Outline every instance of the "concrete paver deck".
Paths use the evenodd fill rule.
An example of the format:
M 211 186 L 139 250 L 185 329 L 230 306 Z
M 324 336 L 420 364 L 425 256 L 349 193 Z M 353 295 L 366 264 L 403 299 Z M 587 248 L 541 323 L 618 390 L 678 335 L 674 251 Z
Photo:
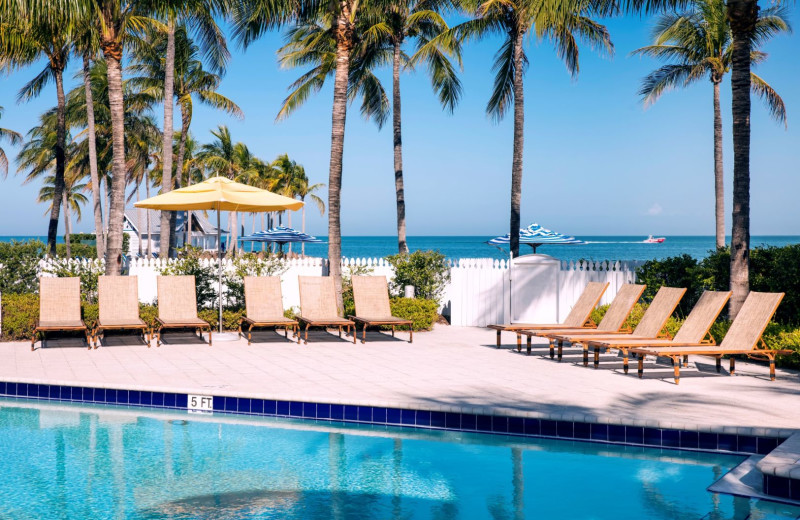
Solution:
M 29 343 L 0 343 L 0 381 L 138 389 L 304 401 L 527 416 L 570 420 L 759 435 L 788 435 L 790 430 L 800 430 L 800 373 L 779 369 L 777 381 L 769 381 L 767 367 L 752 363 L 737 363 L 737 375 L 716 374 L 713 360 L 698 358 L 691 360 L 692 368 L 682 371 L 681 385 L 674 385 L 671 365 L 648 366 L 642 381 L 634 373 L 623 375 L 621 358 L 605 353 L 599 369 L 583 368 L 579 352 L 566 350 L 562 363 L 550 359 L 542 343 L 530 357 L 512 348 L 514 335 L 504 336 L 505 346 L 496 350 L 494 330 L 439 326 L 432 332 L 416 334 L 412 345 L 406 342 L 407 335 L 399 331 L 397 339 L 371 332 L 365 345 L 319 331 L 311 334 L 309 345 L 298 345 L 271 331 L 255 334 L 251 347 L 245 341 L 215 342 L 213 347 L 187 336 L 167 336 L 168 345 L 148 348 L 126 337 L 123 345 L 109 345 L 89 352 L 84 348 L 55 348 L 57 341 L 49 341 L 48 347 L 31 352 Z M 110 338 L 112 344 L 123 338 Z

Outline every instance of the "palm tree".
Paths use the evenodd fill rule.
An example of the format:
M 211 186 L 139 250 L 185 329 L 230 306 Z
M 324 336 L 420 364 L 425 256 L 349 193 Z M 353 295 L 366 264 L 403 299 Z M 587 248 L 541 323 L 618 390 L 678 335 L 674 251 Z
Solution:
M 56 255 L 56 237 L 60 212 L 66 164 L 66 102 L 63 83 L 63 74 L 69 59 L 71 46 L 75 36 L 75 23 L 70 9 L 59 9 L 53 6 L 51 10 L 38 6 L 34 7 L 25 2 L 0 3 L 0 17 L 3 21 L 0 25 L 0 69 L 18 69 L 32 65 L 42 59 L 46 61 L 44 68 L 18 92 L 18 101 L 27 101 L 38 96 L 50 81 L 54 81 L 56 86 L 57 106 L 57 119 L 56 138 L 54 143 L 55 153 L 54 196 L 48 229 L 48 250 L 50 255 Z
M 18 145 L 22 140 L 22 135 L 12 130 L 0 127 L 0 141 L 5 139 L 12 145 Z M 1 146 L 0 149 L 0 174 L 2 174 L 4 178 L 7 177 L 9 161 L 6 153 Z M 3 108 L 4 107 L 0 106 L 0 118 L 2 118 Z
M 245 48 L 267 31 L 288 21 L 315 22 L 329 31 L 335 44 L 331 59 L 331 66 L 335 71 L 334 75 L 328 193 L 328 249 L 329 275 L 334 278 L 337 303 L 340 313 L 343 309 L 341 265 L 341 225 L 340 204 L 344 141 L 351 59 L 351 53 L 357 43 L 356 23 L 359 23 L 361 9 L 368 9 L 371 4 L 379 4 L 379 0 L 342 0 L 331 2 L 255 0 L 236 4 L 233 11 L 234 27 L 234 36 Z M 315 88 L 313 83 L 306 91 L 306 95 Z
M 202 146 L 197 156 L 205 168 L 215 175 L 222 176 L 237 182 L 249 183 L 249 179 L 259 176 L 261 171 L 267 167 L 266 163 L 254 156 L 245 144 L 239 142 L 234 144 L 229 129 L 224 125 L 220 125 L 217 130 L 210 133 L 217 139 L 213 142 Z M 238 238 L 238 217 L 237 212 L 231 212 L 229 218 L 230 236 L 228 252 L 232 255 L 236 254 Z
M 66 248 L 66 257 L 71 259 L 71 212 L 75 213 L 77 222 L 80 222 L 82 218 L 81 205 L 86 204 L 89 199 L 83 194 L 87 189 L 87 184 L 80 182 L 80 178 L 74 175 L 67 174 L 65 178 L 65 187 L 62 193 L 62 198 L 61 203 L 63 206 L 64 228 L 65 230 L 64 237 Z M 37 198 L 37 202 L 42 203 L 50 203 L 51 207 L 54 201 L 55 185 L 55 176 L 51 175 L 44 178 L 44 182 L 40 190 Z
M 572 76 L 576 76 L 579 71 L 578 39 L 594 47 L 612 53 L 613 47 L 606 27 L 588 18 L 597 11 L 594 5 L 583 0 L 566 0 L 562 2 L 554 2 L 547 0 L 463 0 L 463 7 L 469 12 L 474 14 L 474 18 L 452 28 L 452 34 L 462 41 L 484 38 L 494 33 L 503 36 L 503 42 L 495 58 L 493 68 L 496 72 L 493 92 L 487 106 L 487 114 L 498 120 L 502 119 L 513 101 L 514 114 L 510 212 L 510 250 L 515 257 L 519 255 L 520 209 L 522 186 L 524 130 L 524 97 L 523 80 L 528 61 L 524 47 L 525 36 L 550 40 Z
M 401 69 L 410 69 L 422 63 L 428 69 L 432 85 L 443 107 L 452 112 L 459 99 L 462 88 L 450 59 L 454 56 L 460 65 L 460 50 L 456 40 L 438 37 L 450 29 L 439 11 L 442 2 L 423 0 L 395 0 L 385 9 L 375 9 L 376 22 L 366 30 L 366 38 L 370 48 L 367 53 L 380 55 L 380 61 L 392 62 L 392 76 L 393 154 L 397 212 L 398 252 L 407 253 L 406 227 L 402 151 L 402 131 L 400 77 Z M 416 39 L 416 53 L 409 59 L 402 48 L 408 39 Z M 376 90 L 369 90 L 373 96 Z
M 695 0 L 688 12 L 664 14 L 656 23 L 654 30 L 654 44 L 638 49 L 633 53 L 657 58 L 671 62 L 650 74 L 644 79 L 640 92 L 646 105 L 653 103 L 665 92 L 678 86 L 687 86 L 702 79 L 709 79 L 713 88 L 714 130 L 714 161 L 716 240 L 716 248 L 724 248 L 725 244 L 722 123 L 720 105 L 720 86 L 725 74 L 729 72 L 732 54 L 731 33 L 724 0 Z M 768 38 L 789 30 L 784 8 L 774 7 L 762 12 L 757 23 L 757 30 L 760 36 L 758 43 L 763 44 Z M 763 98 L 775 119 L 785 123 L 786 113 L 784 102 L 771 86 L 751 71 L 751 85 L 753 92 Z M 752 62 L 757 63 L 765 60 L 766 54 L 753 50 Z
M 312 193 L 325 186 L 320 183 L 310 185 L 304 167 L 288 157 L 288 154 L 281 154 L 271 164 L 271 168 L 274 173 L 271 181 L 266 188 L 292 198 L 300 198 L 304 203 L 307 196 L 323 215 L 325 206 L 321 198 Z M 302 209 L 302 226 L 301 231 L 305 233 L 305 204 Z M 291 213 L 288 213 L 288 224 L 291 228 Z M 305 255 L 304 242 L 301 246 L 301 253 Z M 291 244 L 289 244 L 289 252 L 291 252 Z

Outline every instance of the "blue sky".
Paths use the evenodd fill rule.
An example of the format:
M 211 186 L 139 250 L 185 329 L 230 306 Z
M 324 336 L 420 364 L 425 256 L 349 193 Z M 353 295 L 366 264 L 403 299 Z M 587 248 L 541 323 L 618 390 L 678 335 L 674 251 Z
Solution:
M 578 235 L 713 235 L 712 87 L 704 81 L 688 89 L 671 92 L 645 111 L 637 95 L 640 79 L 658 65 L 652 60 L 629 56 L 630 51 L 648 43 L 650 19 L 627 17 L 606 20 L 616 48 L 615 57 L 601 57 L 583 46 L 579 79 L 572 80 L 548 43 L 529 42 L 527 50 L 530 64 L 525 80 L 525 154 L 522 207 L 523 225 L 533 221 L 566 233 Z M 491 38 L 464 49 L 463 98 L 453 115 L 441 111 L 424 70 L 403 75 L 403 137 L 408 229 L 410 235 L 492 235 L 508 232 L 512 118 L 496 123 L 484 115 L 492 84 L 491 62 L 500 40 Z M 220 91 L 235 100 L 246 113 L 244 122 L 205 108 L 196 108 L 191 131 L 200 142 L 209 141 L 209 130 L 227 123 L 235 140 L 244 141 L 256 154 L 269 161 L 282 152 L 304 165 L 312 183 L 328 181 L 332 91 L 329 85 L 290 118 L 280 122 L 273 121 L 289 84 L 301 71 L 279 69 L 275 53 L 283 38 L 275 32 L 243 52 L 236 50 Z M 751 206 L 752 234 L 800 234 L 800 105 L 800 36 L 781 36 L 764 47 L 770 58 L 756 71 L 776 88 L 787 104 L 789 129 L 771 120 L 760 101 L 754 99 L 752 115 Z M 342 201 L 342 231 L 344 235 L 392 235 L 395 231 L 395 216 L 391 126 L 378 130 L 373 123 L 364 121 L 354 105 L 347 120 Z M 35 203 L 38 186 L 20 186 L 22 177 L 12 173 L 0 183 L 0 204 L 6 217 L 0 221 L 0 235 L 46 234 L 45 206 Z M 39 70 L 30 69 L 1 78 L 0 105 L 6 107 L 0 126 L 26 132 L 55 100 L 55 88 L 47 89 L 37 101 L 16 105 L 16 91 Z M 726 225 L 730 226 L 732 163 L 729 82 L 722 86 L 726 187 Z M 325 236 L 327 219 L 309 206 L 307 231 Z M 379 73 L 387 89 L 391 88 L 389 69 Z M 76 230 L 90 230 L 89 212 Z M 14 156 L 17 150 L 4 143 L 7 154 Z

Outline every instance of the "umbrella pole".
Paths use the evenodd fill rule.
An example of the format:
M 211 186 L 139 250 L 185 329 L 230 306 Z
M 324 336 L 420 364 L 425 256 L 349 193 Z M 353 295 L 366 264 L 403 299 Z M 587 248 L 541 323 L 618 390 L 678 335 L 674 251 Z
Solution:
M 218 204 L 217 211 L 218 241 L 218 269 L 219 313 L 219 333 L 222 333 L 223 322 L 222 291 L 222 261 L 221 238 L 221 229 L 220 204 Z

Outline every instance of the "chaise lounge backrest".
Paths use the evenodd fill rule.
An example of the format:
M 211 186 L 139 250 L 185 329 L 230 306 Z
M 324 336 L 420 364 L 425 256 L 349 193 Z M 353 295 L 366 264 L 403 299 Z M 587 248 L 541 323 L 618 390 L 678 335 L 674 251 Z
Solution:
M 356 316 L 374 318 L 391 318 L 391 312 L 387 280 L 385 276 L 352 276 L 352 282 Z
M 695 305 L 676 334 L 673 340 L 677 343 L 698 344 L 703 340 L 716 319 L 724 307 L 731 295 L 730 291 L 704 291 Z
M 245 300 L 246 308 L 246 314 L 248 318 L 254 321 L 268 321 L 283 317 L 284 315 L 280 277 L 274 276 L 245 276 L 244 281 Z
M 120 324 L 132 324 L 139 323 L 138 280 L 137 276 L 99 276 L 98 283 L 99 318 L 101 324 L 109 325 Z
M 619 331 L 646 287 L 645 285 L 629 284 L 624 284 L 619 290 L 596 329 L 604 331 Z
M 339 317 L 336 305 L 334 283 L 333 278 L 328 276 L 298 276 L 301 313 L 302 317 L 309 320 L 325 320 Z
M 576 328 L 583 327 L 588 320 L 591 313 L 595 308 L 609 285 L 608 281 L 604 283 L 598 282 L 589 282 L 567 316 L 564 320 L 563 325 L 567 327 Z
M 53 326 L 64 325 L 68 326 L 80 324 L 81 320 L 80 291 L 80 278 L 76 277 L 61 278 L 57 277 L 41 277 L 40 282 L 40 306 L 39 321 L 40 325 Z
M 158 309 L 159 317 L 162 321 L 174 323 L 192 322 L 197 320 L 197 307 L 195 278 L 192 274 L 184 276 L 157 276 Z
M 784 293 L 770 293 L 750 292 L 720 345 L 721 349 L 740 349 L 744 350 L 756 348 L 758 342 L 784 296 Z
M 657 337 L 672 314 L 686 291 L 686 288 L 675 288 L 662 286 L 658 291 L 634 330 L 633 334 L 648 338 L 653 338 Z

